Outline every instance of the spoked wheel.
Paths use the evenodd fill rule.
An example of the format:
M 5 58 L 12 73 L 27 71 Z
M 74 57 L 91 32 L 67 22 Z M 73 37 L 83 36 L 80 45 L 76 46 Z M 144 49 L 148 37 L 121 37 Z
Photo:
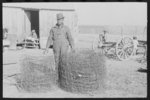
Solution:
M 121 60 L 126 60 L 130 58 L 131 55 L 132 57 L 133 49 L 134 49 L 133 40 L 132 39 L 128 37 L 124 37 L 123 39 L 116 44 L 116 54 L 120 61 Z

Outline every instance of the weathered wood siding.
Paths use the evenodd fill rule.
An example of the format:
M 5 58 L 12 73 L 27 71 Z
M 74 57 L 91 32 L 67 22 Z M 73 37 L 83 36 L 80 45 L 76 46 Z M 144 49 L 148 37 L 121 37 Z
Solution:
M 29 35 L 31 32 L 31 14 L 28 12 L 24 11 L 24 24 L 23 22 L 24 26 L 24 35 L 23 33 L 24 37 L 24 38 L 28 36 L 29 36 Z
M 21 9 L 11 8 L 3 7 L 3 28 L 8 28 L 9 34 L 16 34 L 19 42 L 20 41 L 21 41 L 23 37 L 24 27 L 24 25 L 23 22 L 24 24 L 23 20 L 24 16 L 23 18 L 24 14 L 24 11 Z

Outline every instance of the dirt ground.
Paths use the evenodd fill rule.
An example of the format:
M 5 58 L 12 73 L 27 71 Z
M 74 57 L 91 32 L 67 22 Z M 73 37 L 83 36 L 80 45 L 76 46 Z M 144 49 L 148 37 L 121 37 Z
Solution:
M 101 91 L 97 94 L 88 95 L 76 94 L 70 93 L 60 89 L 61 88 L 55 87 L 53 87 L 52 91 L 45 93 L 27 93 L 19 92 L 16 87 L 16 86 L 12 84 L 15 83 L 14 79 L 6 76 L 16 74 L 20 72 L 19 67 L 20 69 L 19 62 L 20 56 L 24 54 L 34 55 L 39 56 L 37 55 L 42 55 L 43 50 L 37 49 L 24 49 L 22 50 L 10 50 L 3 52 L 3 97 L 12 98 L 12 97 L 21 98 L 68 98 L 90 98 L 88 97 L 95 98 L 103 98 L 126 97 L 147 97 L 147 73 L 138 71 L 140 68 L 145 69 L 147 69 L 147 65 L 145 61 L 145 63 L 139 63 L 136 59 L 140 58 L 141 57 L 140 55 L 133 57 L 128 60 L 124 61 L 120 61 L 116 59 L 114 58 L 116 57 L 110 57 L 106 59 L 107 75 L 106 81 L 106 85 L 105 89 Z M 92 46 L 89 46 L 88 42 L 80 42 L 77 47 L 88 48 Z M 49 50 L 51 51 L 47 54 L 49 55 L 53 55 L 52 50 Z

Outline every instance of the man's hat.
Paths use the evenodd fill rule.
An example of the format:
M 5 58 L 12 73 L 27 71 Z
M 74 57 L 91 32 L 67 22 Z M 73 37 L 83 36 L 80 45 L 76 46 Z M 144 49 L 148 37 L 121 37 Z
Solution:
M 64 19 L 64 17 L 62 13 L 58 13 L 57 16 L 57 20 L 62 19 Z

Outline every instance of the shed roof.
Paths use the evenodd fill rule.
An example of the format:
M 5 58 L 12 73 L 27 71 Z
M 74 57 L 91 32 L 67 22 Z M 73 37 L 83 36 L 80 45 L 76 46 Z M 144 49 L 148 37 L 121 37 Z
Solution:
M 44 3 L 40 2 L 42 3 L 4 3 L 2 4 L 4 8 L 5 7 L 9 7 L 18 8 L 31 9 L 35 9 L 40 10 L 42 9 L 45 10 L 43 9 L 48 10 L 56 10 L 71 11 L 75 11 L 73 3 Z

